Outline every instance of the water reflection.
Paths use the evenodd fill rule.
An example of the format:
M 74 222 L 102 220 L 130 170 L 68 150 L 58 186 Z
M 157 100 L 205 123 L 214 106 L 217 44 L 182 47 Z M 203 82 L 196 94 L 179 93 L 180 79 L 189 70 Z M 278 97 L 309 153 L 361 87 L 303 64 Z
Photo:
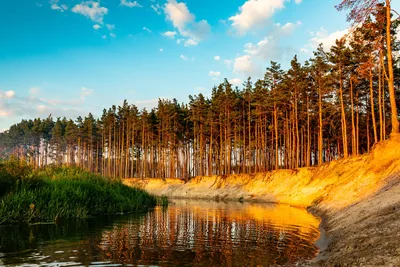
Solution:
M 140 215 L 125 216 L 115 220 L 105 218 L 75 223 L 66 223 L 62 226 L 48 225 L 33 226 L 26 229 L 10 228 L 0 228 L 0 258 L 6 266 L 22 266 L 26 264 L 34 264 L 38 266 L 61 264 L 72 266 L 80 265 L 115 266 L 264 266 L 275 264 L 294 264 L 300 260 L 313 258 L 317 251 L 313 244 L 319 236 L 318 227 L 319 221 L 306 211 L 285 205 L 272 205 L 229 203 L 177 201 L 166 209 L 158 208 L 151 212 Z

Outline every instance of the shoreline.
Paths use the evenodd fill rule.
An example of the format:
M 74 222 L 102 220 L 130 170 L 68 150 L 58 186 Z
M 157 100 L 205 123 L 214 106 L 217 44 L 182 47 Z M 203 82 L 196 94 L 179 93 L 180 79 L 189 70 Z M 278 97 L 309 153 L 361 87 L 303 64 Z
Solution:
M 235 201 L 248 202 L 285 204 L 306 209 L 322 220 L 320 226 L 322 239 L 317 240 L 316 244 L 320 251 L 313 260 L 298 264 L 305 266 L 400 266 L 400 148 L 400 136 L 395 136 L 389 140 L 376 144 L 369 154 L 342 159 L 317 167 L 288 170 L 279 170 L 253 175 L 240 175 L 201 177 L 196 177 L 186 183 L 177 179 L 126 179 L 122 181 L 127 185 L 143 189 L 153 194 L 170 198 Z

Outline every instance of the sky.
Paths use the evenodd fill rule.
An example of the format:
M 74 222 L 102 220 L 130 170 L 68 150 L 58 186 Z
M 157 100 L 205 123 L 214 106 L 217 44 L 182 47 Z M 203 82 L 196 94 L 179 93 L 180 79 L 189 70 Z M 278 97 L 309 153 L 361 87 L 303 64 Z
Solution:
M 91 1 L 73 0 L 0 0 L 0 133 L 22 119 L 48 116 L 74 118 L 91 113 L 99 117 L 104 109 L 122 103 L 125 99 L 141 108 L 155 107 L 159 98 L 175 98 L 180 102 L 187 102 L 188 96 L 202 93 L 207 96 L 213 87 L 226 78 L 239 88 L 250 75 L 254 80 L 262 77 L 271 60 L 280 62 L 285 69 L 296 54 L 301 61 L 307 60 L 320 42 L 327 49 L 349 29 L 345 12 L 339 12 L 334 8 L 340 0 L 116 0 L 95 0 Z

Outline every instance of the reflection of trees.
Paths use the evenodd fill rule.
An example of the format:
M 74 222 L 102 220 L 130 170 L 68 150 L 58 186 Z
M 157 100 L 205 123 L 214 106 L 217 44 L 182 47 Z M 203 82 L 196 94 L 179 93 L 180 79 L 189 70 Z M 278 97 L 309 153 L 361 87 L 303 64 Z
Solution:
M 37 252 L 46 257 L 44 262 L 65 262 L 72 261 L 87 265 L 94 261 L 109 261 L 113 263 L 140 265 L 183 266 L 250 266 L 292 263 L 313 257 L 317 251 L 313 244 L 319 235 L 317 228 L 319 222 L 305 211 L 286 206 L 244 205 L 201 202 L 195 205 L 177 204 L 164 210 L 160 208 L 152 212 L 138 216 L 134 215 L 122 218 L 116 221 L 105 218 L 98 218 L 86 221 L 77 221 L 71 224 L 55 225 L 39 225 L 27 227 L 0 228 L 0 238 L 3 243 L 0 252 L 9 253 L 25 250 L 29 250 L 28 254 L 20 255 L 24 263 L 36 263 L 42 261 L 34 258 L 27 259 Z M 6 257 L 2 259 L 6 264 L 16 263 L 15 259 Z M 55 251 L 64 251 L 56 255 Z
M 314 226 L 294 226 L 296 222 L 291 225 L 278 225 L 272 220 L 258 220 L 245 215 L 231 218 L 229 209 L 215 208 L 203 208 L 195 209 L 191 207 L 173 206 L 164 211 L 159 209 L 143 217 L 140 224 L 134 223 L 128 223 L 121 225 L 117 225 L 112 229 L 104 232 L 99 246 L 103 259 L 119 263 L 132 264 L 156 264 L 176 266 L 181 265 L 214 266 L 249 266 L 291 263 L 313 257 L 317 251 L 313 244 L 318 236 L 318 232 Z

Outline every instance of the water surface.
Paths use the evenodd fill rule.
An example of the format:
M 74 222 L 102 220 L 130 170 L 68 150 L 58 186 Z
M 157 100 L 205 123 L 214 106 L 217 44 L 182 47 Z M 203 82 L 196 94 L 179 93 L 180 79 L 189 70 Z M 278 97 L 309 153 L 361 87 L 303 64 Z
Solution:
M 167 208 L 158 207 L 153 211 L 143 214 L 128 215 L 116 217 L 100 217 L 84 220 L 65 221 L 58 225 L 4 226 L 0 227 L 0 266 L 174 266 L 249 266 L 294 265 L 296 262 L 313 258 L 318 253 L 314 243 L 319 237 L 318 226 L 320 221 L 305 210 L 283 205 L 187 201 L 175 201 Z

